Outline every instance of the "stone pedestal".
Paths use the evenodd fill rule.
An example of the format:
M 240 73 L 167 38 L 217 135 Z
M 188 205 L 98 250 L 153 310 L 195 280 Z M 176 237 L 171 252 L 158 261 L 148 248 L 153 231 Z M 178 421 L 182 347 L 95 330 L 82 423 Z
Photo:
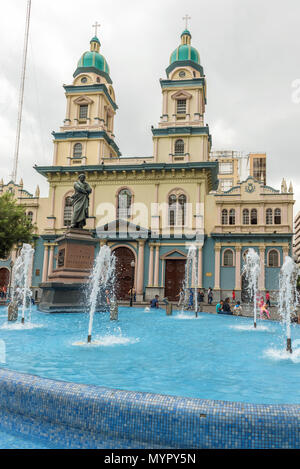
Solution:
M 86 298 L 85 291 L 87 282 L 94 263 L 96 241 L 88 230 L 80 229 L 73 229 L 71 228 L 62 236 L 56 240 L 58 247 L 58 251 L 56 267 L 49 276 L 47 282 L 43 282 L 40 286 L 42 293 L 39 305 L 39 310 L 45 312 L 61 313 L 70 312 L 80 312 L 85 310 Z

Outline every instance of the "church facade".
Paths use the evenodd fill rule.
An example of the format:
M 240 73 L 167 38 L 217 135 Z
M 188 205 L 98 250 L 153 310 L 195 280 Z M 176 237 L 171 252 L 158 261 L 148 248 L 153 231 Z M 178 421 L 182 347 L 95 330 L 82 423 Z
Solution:
M 49 184 L 49 197 L 41 198 L 37 190 L 31 215 L 36 227 L 35 254 L 32 270 L 32 286 L 38 298 L 40 283 L 46 282 L 56 266 L 57 246 L 56 239 L 70 226 L 72 214 L 71 198 L 74 183 L 82 172 L 92 189 L 86 229 L 90 229 L 98 241 L 96 252 L 106 243 L 116 255 L 118 270 L 118 298 L 126 300 L 131 286 L 135 285 L 138 302 L 151 299 L 156 294 L 176 301 L 183 280 L 187 253 L 191 243 L 197 248 L 197 287 L 204 289 L 213 288 L 215 300 L 228 296 L 235 288 L 237 299 L 242 298 L 245 288 L 242 270 L 245 253 L 251 247 L 258 251 L 261 261 L 260 291 L 270 290 L 276 295 L 279 271 L 285 255 L 291 254 L 293 230 L 293 190 L 284 183 L 280 191 L 265 185 L 265 181 L 249 177 L 225 191 L 219 189 L 217 158 L 211 158 L 212 136 L 204 119 L 206 104 L 206 80 L 199 53 L 191 44 L 191 33 L 186 29 L 181 36 L 180 45 L 172 52 L 165 79 L 160 80 L 162 95 L 162 112 L 158 126 L 152 128 L 153 156 L 136 158 L 122 156 L 114 136 L 114 121 L 118 108 L 108 63 L 100 51 L 100 40 L 95 36 L 90 43 L 90 49 L 81 56 L 70 85 L 64 85 L 66 100 L 66 113 L 62 128 L 53 133 L 54 149 L 53 164 L 47 167 L 35 166 L 35 170 L 46 178 Z M 15 252 L 7 259 L 1 261 L 0 272 L 14 262 Z M 27 204 L 24 200 L 33 198 L 30 194 L 16 193 L 19 203 Z

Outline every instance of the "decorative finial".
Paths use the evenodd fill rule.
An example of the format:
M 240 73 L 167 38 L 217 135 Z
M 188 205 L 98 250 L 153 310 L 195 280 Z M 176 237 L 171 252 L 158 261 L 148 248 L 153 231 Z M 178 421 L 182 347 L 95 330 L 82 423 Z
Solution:
M 186 14 L 185 17 L 181 18 L 185 21 L 185 28 L 187 31 L 188 27 L 188 21 L 192 18 L 190 17 Z
M 19 186 L 23 187 L 23 180 L 22 177 L 19 183 Z
M 38 185 L 37 186 L 36 188 L 35 195 L 38 199 L 40 195 L 40 189 Z
M 292 182 L 290 182 L 289 191 L 289 193 L 293 193 L 293 186 Z
M 281 191 L 282 193 L 286 193 L 287 191 L 287 185 L 285 179 L 283 178 L 281 185 Z
M 98 32 L 98 28 L 101 26 L 96 20 L 96 23 L 91 27 L 95 28 L 95 36 L 97 37 Z

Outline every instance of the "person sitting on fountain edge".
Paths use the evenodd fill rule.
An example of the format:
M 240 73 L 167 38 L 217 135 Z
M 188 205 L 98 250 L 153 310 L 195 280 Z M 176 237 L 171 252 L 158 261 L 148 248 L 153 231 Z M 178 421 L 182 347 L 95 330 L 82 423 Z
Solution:
M 224 300 L 220 300 L 220 301 L 216 306 L 216 313 L 220 314 L 222 311 L 224 302 L 222 301 Z
M 228 296 L 225 300 L 224 304 L 223 305 L 222 313 L 225 314 L 231 315 L 233 314 L 231 310 L 229 301 L 230 301 L 229 297 Z
M 155 295 L 155 297 L 152 301 L 151 299 L 150 306 L 152 308 L 159 308 L 159 296 L 157 295 Z

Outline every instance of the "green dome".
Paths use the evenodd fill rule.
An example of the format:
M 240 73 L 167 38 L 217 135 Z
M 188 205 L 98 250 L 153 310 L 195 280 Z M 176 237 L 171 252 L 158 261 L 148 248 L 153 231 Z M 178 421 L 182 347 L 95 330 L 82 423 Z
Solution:
M 99 53 L 95 51 L 86 51 L 81 57 L 78 63 L 78 68 L 82 69 L 83 68 L 94 68 L 98 69 L 98 70 L 106 73 L 109 75 L 110 74 L 110 70 L 105 58 Z
M 200 56 L 198 52 L 195 48 L 188 44 L 181 44 L 180 46 L 175 49 L 171 55 L 170 60 L 170 64 L 171 64 L 178 61 L 184 61 L 189 60 L 194 62 L 200 65 Z

